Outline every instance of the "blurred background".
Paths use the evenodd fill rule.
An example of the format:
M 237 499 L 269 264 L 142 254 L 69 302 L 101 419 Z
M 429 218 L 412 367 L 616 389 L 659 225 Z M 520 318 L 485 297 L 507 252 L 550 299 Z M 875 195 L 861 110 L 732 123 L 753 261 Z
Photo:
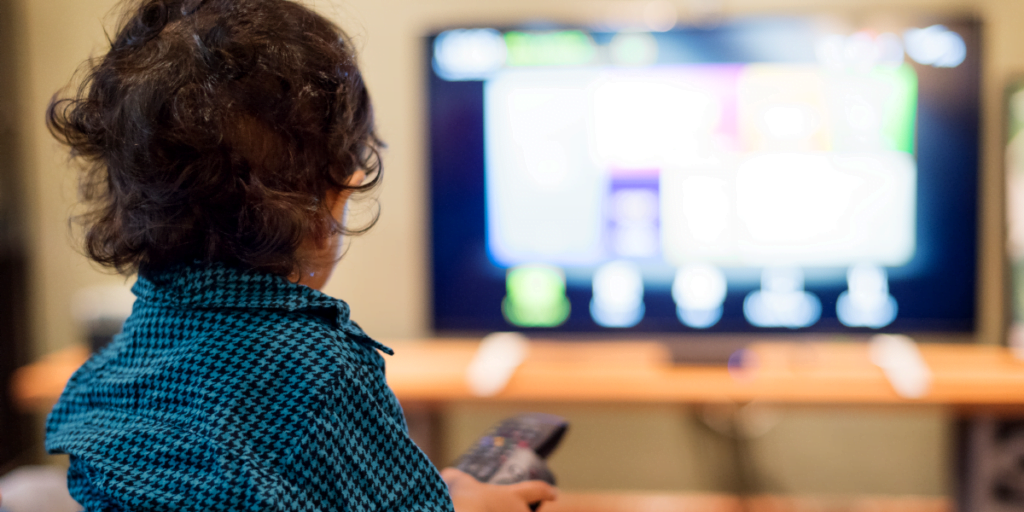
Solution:
M 82 291 L 98 286 L 130 288 L 131 281 L 96 268 L 77 251 L 67 220 L 74 211 L 76 168 L 45 129 L 42 116 L 52 95 L 67 85 L 83 60 L 102 54 L 115 3 L 108 0 L 0 0 L 0 323 L 0 382 L 6 382 L 14 369 L 44 355 L 88 340 L 82 326 Z M 576 26 L 602 25 L 610 19 L 643 19 L 647 0 L 527 0 L 487 2 L 468 0 L 319 0 L 306 2 L 341 25 L 354 40 L 374 102 L 381 136 L 387 141 L 385 182 L 377 197 L 383 215 L 374 230 L 354 240 L 325 291 L 348 302 L 359 325 L 381 341 L 430 337 L 429 238 L 427 148 L 426 35 L 454 26 L 516 26 L 543 21 Z M 948 496 L 952 491 L 953 422 L 940 407 L 888 410 L 865 408 L 788 408 L 749 409 L 756 431 L 750 435 L 750 466 L 756 470 L 759 491 L 780 494 L 863 494 Z M 745 15 L 836 14 L 866 20 L 883 15 L 924 14 L 981 20 L 982 27 L 980 228 L 975 333 L 952 336 L 955 341 L 1001 344 L 1009 321 L 1004 248 L 1004 88 L 1024 68 L 1024 2 L 1016 0 L 669 0 L 679 26 Z M 563 488 L 570 491 L 615 490 L 726 492 L 736 488 L 728 437 L 715 427 L 716 410 L 700 407 L 649 405 L 569 405 L 536 407 L 569 418 L 575 429 L 551 462 Z M 41 454 L 41 416 L 18 413 L 5 392 L 1 408 L 0 473 L 28 463 L 63 464 Z M 478 402 L 446 406 L 441 413 L 444 452 L 434 456 L 440 463 L 450 462 L 490 425 L 520 409 Z

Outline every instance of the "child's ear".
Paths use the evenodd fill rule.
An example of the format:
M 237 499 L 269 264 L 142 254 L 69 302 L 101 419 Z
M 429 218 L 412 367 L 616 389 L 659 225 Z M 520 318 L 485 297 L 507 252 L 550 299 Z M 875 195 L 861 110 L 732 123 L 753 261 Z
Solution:
M 343 218 L 345 210 L 345 204 L 353 192 L 352 188 L 346 188 L 339 191 L 329 191 L 326 198 L 332 215 L 339 223 L 343 222 Z M 361 185 L 365 179 L 367 173 L 363 170 L 358 170 L 352 174 L 346 183 L 346 187 L 357 187 Z

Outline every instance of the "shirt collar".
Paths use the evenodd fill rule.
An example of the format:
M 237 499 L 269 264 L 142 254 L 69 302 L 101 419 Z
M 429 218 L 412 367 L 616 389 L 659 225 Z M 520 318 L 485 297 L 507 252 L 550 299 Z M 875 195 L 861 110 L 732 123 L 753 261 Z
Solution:
M 359 341 L 368 344 L 392 356 L 392 350 L 370 338 L 350 317 L 350 308 L 345 302 L 303 285 L 290 282 L 284 277 L 262 272 L 237 268 L 221 264 L 195 264 L 177 266 L 157 272 L 141 272 L 132 291 L 142 301 L 188 308 L 202 309 L 217 308 L 262 309 L 293 311 L 324 310 L 336 311 L 337 328 Z

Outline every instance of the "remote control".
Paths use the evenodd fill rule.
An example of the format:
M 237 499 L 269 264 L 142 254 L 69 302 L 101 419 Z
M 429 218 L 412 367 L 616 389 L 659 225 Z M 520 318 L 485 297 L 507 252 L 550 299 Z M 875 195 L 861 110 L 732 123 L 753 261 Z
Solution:
M 471 475 L 479 481 L 494 484 L 510 484 L 528 480 L 542 480 L 555 486 L 555 478 L 546 465 L 545 460 L 557 447 L 568 427 L 568 422 L 564 419 L 553 415 L 540 413 L 527 413 L 504 420 L 485 435 L 466 453 L 461 457 L 455 467 Z M 535 511 L 541 503 L 533 503 L 530 509 Z

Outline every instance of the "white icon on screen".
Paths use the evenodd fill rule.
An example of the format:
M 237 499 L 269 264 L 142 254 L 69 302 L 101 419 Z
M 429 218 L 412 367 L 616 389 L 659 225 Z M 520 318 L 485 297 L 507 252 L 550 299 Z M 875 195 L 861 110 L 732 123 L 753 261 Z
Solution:
M 757 327 L 782 327 L 795 329 L 809 327 L 819 320 L 821 312 L 821 303 L 817 296 L 804 290 L 804 276 L 801 269 L 793 267 L 766 268 L 762 273 L 761 289 L 750 293 L 744 301 L 744 314 L 748 322 Z
M 593 276 L 593 296 L 590 306 L 591 316 L 599 326 L 614 328 L 623 328 L 635 326 L 644 317 L 645 309 L 643 300 L 644 290 L 643 278 L 639 269 L 635 264 L 627 261 L 615 261 L 601 266 Z
M 883 268 L 873 265 L 864 265 L 853 266 L 847 273 L 848 290 L 841 293 L 837 301 L 837 315 L 840 322 L 849 327 L 859 327 L 880 328 L 890 324 L 895 320 L 898 309 L 896 299 L 889 294 L 887 273 Z
M 677 307 L 677 316 L 682 323 L 692 328 L 703 329 L 711 327 L 721 319 L 723 311 L 723 304 L 726 297 L 727 281 L 721 271 L 715 267 L 708 265 L 689 265 L 678 269 L 672 287 L 672 295 Z
M 934 25 L 926 28 L 908 30 L 904 35 L 907 54 L 918 63 L 941 68 L 951 68 L 959 66 L 966 59 L 966 44 L 961 36 L 942 25 Z
M 484 79 L 501 69 L 507 59 L 507 48 L 502 34 L 497 29 L 460 29 L 443 32 L 434 40 L 434 58 L 433 67 L 441 78 L 452 81 Z

